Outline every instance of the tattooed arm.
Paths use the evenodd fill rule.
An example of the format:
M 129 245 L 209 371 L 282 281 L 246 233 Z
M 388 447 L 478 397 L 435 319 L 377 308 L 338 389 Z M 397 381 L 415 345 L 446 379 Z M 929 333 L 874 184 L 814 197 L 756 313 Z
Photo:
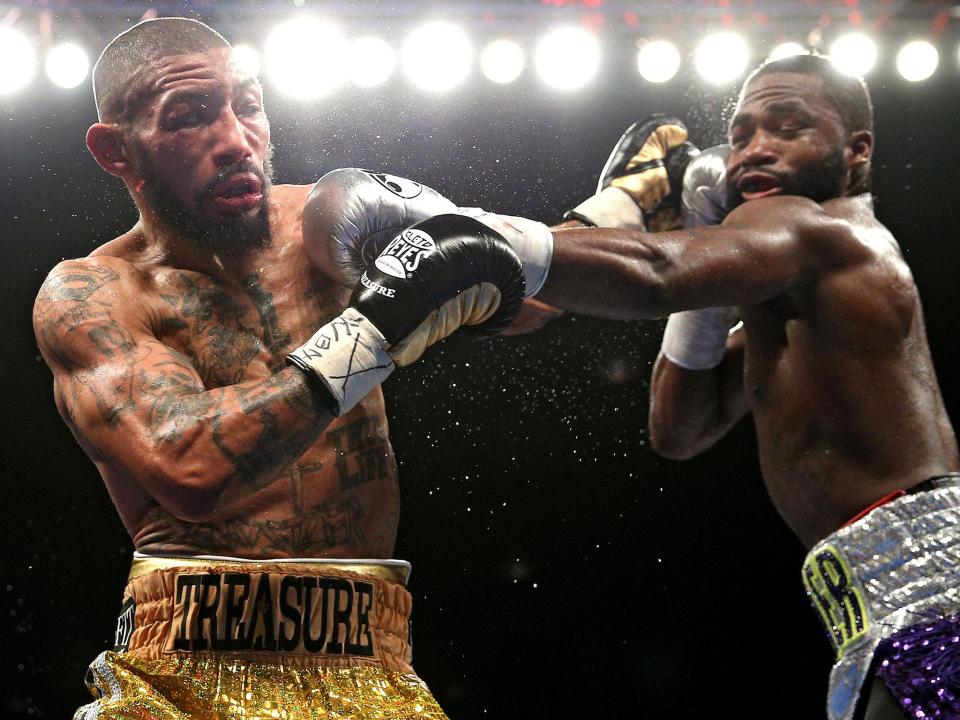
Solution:
M 138 295 L 143 291 L 141 275 L 126 262 L 109 258 L 89 258 L 61 263 L 50 274 L 41 289 L 34 310 L 34 326 L 41 351 L 54 374 L 55 397 L 60 412 L 90 457 L 138 480 L 148 494 L 179 519 L 195 522 L 211 519 L 223 502 L 251 493 L 274 478 L 303 454 L 333 419 L 299 369 L 288 368 L 269 377 L 208 390 L 187 357 L 156 339 Z

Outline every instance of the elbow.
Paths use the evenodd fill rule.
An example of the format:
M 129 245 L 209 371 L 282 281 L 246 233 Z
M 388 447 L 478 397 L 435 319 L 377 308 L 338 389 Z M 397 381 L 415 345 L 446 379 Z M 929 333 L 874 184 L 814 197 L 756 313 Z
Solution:
M 678 415 L 676 409 L 669 407 L 668 403 L 657 402 L 658 396 L 655 385 L 651 400 L 648 428 L 650 446 L 657 454 L 672 460 L 689 460 L 702 451 L 707 444 L 703 435 L 702 428 L 691 423 L 691 418 L 685 413 Z
M 218 512 L 223 491 L 223 480 L 212 476 L 202 464 L 175 462 L 157 462 L 142 475 L 144 484 L 155 500 L 177 519 L 189 523 L 209 522 Z
M 696 456 L 702 450 L 692 439 L 679 432 L 674 432 L 664 427 L 661 423 L 651 422 L 649 429 L 649 439 L 651 448 L 658 454 L 668 459 L 677 461 L 688 460 Z

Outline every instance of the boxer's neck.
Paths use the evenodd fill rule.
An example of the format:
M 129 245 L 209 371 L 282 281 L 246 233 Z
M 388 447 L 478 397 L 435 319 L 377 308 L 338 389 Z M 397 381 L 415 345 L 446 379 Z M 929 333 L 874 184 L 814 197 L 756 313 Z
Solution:
M 156 218 L 153 213 L 141 211 L 140 219 L 132 232 L 138 239 L 143 259 L 150 264 L 172 267 L 201 273 L 226 282 L 235 282 L 249 274 L 251 268 L 260 261 L 264 252 L 270 247 L 251 249 L 236 254 L 214 253 L 181 236 Z

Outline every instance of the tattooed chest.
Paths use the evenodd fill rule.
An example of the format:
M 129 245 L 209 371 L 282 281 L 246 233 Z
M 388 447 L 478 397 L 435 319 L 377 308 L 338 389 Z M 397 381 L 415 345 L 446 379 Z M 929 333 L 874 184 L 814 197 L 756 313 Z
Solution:
M 255 273 L 248 274 L 237 287 L 227 287 L 212 281 L 209 277 L 182 272 L 171 278 L 160 297 L 157 322 L 159 338 L 191 358 L 206 387 L 221 387 L 275 372 L 283 366 L 286 354 L 304 339 L 304 326 L 315 326 L 324 310 L 311 303 L 307 293 L 298 293 L 294 285 L 269 286 Z

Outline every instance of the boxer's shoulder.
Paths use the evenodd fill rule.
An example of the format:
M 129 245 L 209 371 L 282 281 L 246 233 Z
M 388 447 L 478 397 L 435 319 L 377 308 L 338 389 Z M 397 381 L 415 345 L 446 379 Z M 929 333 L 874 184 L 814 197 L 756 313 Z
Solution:
M 39 290 L 36 302 L 38 306 L 46 305 L 81 304 L 94 301 L 105 302 L 109 299 L 120 300 L 125 294 L 143 291 L 146 277 L 143 272 L 128 260 L 110 255 L 92 255 L 81 258 L 67 259 L 59 262 L 48 274 Z
M 287 229 L 288 225 L 301 223 L 304 206 L 312 185 L 275 185 L 270 188 L 270 210 L 272 223 L 275 228 Z
M 303 206 L 313 185 L 278 184 L 280 185 L 273 185 L 270 189 L 270 201 L 279 209 L 284 210 L 288 209 L 298 211 L 302 211 Z
M 877 238 L 885 234 L 889 241 L 884 246 L 889 249 L 893 237 L 876 221 L 870 206 L 851 198 L 841 198 L 820 203 L 805 197 L 789 195 L 777 195 L 746 202 L 734 209 L 725 219 L 724 226 L 759 231 L 756 235 L 764 241 L 773 243 L 790 242 L 795 246 L 797 253 L 809 258 L 811 267 L 826 269 L 873 261 L 883 249 L 876 242 Z

